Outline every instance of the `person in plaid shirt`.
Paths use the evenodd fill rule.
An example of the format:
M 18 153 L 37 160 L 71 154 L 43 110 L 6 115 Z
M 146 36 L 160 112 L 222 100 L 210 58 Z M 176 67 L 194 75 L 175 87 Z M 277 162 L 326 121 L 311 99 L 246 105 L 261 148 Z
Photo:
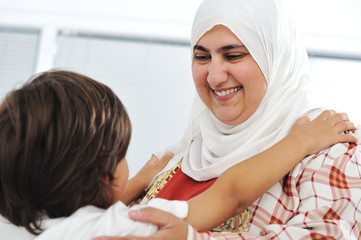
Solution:
M 174 157 L 159 175 L 145 197 L 144 202 L 155 197 L 184 200 L 194 197 L 209 187 L 219 175 L 235 164 L 268 149 L 288 134 L 292 126 L 299 117 L 308 115 L 311 120 L 321 113 L 321 109 L 314 109 L 307 99 L 309 76 L 309 62 L 306 50 L 301 41 L 283 0 L 203 0 L 197 12 L 193 23 L 191 39 L 193 77 L 198 94 L 195 98 L 188 126 L 183 137 L 179 143 L 166 149 L 175 153 Z M 159 226 L 159 231 L 151 237 L 144 239 L 183 239 L 176 233 L 188 231 L 188 240 L 195 239 L 361 239 L 361 146 L 357 143 L 339 143 L 307 157 L 294 167 L 285 177 L 266 192 L 241 214 L 230 219 L 210 232 L 200 232 L 174 216 L 149 208 L 144 209 L 136 214 L 130 215 L 136 220 L 150 222 Z M 234 41 L 227 38 L 230 32 L 239 39 Z M 247 64 L 251 57 L 257 66 Z M 359 131 L 354 131 L 357 138 L 361 140 Z M 133 237 L 113 239 L 139 239 Z

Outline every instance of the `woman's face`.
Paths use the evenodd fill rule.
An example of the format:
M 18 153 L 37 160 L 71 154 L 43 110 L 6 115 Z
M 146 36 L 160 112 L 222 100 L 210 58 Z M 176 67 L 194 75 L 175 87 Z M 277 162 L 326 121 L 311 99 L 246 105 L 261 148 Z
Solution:
M 265 94 L 267 86 L 266 80 L 260 68 L 242 42 L 226 27 L 222 25 L 217 25 L 203 35 L 193 49 L 193 54 L 192 69 L 193 77 L 197 91 L 201 99 L 214 115 L 217 119 L 226 124 L 233 125 L 239 124 L 247 120 L 256 110 Z

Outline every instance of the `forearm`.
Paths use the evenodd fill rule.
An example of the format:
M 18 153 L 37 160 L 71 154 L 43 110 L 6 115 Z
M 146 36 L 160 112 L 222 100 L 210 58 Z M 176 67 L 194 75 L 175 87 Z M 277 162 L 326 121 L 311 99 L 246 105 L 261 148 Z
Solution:
M 246 208 L 277 182 L 281 179 L 298 163 L 305 157 L 307 156 L 307 145 L 298 139 L 296 135 L 290 134 L 272 147 L 257 155 L 236 165 L 228 170 L 220 176 L 219 180 L 222 185 L 228 186 L 231 190 L 228 191 L 228 195 L 239 200 L 238 204 L 239 208 L 235 214 L 242 212 Z
M 140 181 L 137 176 L 136 176 L 128 180 L 128 181 L 121 195 L 119 200 L 123 202 L 126 205 L 128 205 L 133 201 L 137 199 L 143 195 L 146 187 L 147 187 L 144 183 L 144 181 Z
M 297 139 L 298 138 L 291 134 L 269 149 L 249 159 L 237 164 L 229 169 L 220 176 L 212 187 L 203 193 L 188 201 L 189 205 L 189 216 L 185 219 L 199 230 L 208 230 L 227 220 L 227 219 L 240 213 L 290 171 L 295 165 L 307 155 L 307 146 Z

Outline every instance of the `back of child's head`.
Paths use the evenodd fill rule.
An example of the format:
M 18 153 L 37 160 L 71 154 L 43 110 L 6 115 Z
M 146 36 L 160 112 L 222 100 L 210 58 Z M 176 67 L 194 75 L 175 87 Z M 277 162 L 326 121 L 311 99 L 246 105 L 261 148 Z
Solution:
M 18 226 L 23 226 L 32 233 L 36 234 L 42 231 L 39 220 L 44 214 L 50 218 L 67 217 L 84 205 L 93 205 L 103 208 L 109 207 L 113 200 L 111 186 L 104 181 L 104 176 L 112 182 L 114 171 L 118 162 L 124 158 L 130 141 L 131 129 L 129 118 L 122 104 L 115 94 L 106 86 L 92 79 L 76 73 L 65 71 L 49 71 L 36 76 L 22 87 L 9 93 L 5 98 L 0 106 L 0 214 L 7 218 L 10 222 Z

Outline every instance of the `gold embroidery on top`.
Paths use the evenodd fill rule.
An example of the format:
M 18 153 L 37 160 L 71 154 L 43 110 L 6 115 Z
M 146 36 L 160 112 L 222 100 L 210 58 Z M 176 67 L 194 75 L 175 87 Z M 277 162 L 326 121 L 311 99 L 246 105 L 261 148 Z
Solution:
M 250 222 L 250 214 L 248 210 L 249 209 L 246 209 L 240 214 L 229 219 L 224 223 L 213 229 L 212 231 L 219 232 L 236 232 L 238 233 L 243 232 L 247 229 Z
M 170 179 L 171 179 L 178 169 L 182 168 L 181 167 L 182 160 L 180 160 L 177 165 L 170 170 L 165 172 L 160 175 L 156 181 L 149 190 L 142 201 L 142 204 L 145 204 L 150 200 L 155 197 Z
M 231 218 L 224 223 L 213 229 L 212 231 L 219 232 L 244 232 L 246 228 L 247 229 L 250 222 L 250 214 L 248 210 L 249 209 L 246 209 L 240 214 Z M 182 160 L 180 160 L 177 165 L 170 170 L 165 172 L 161 174 L 142 200 L 142 204 L 145 204 L 150 200 L 156 196 L 165 185 L 181 167 Z

